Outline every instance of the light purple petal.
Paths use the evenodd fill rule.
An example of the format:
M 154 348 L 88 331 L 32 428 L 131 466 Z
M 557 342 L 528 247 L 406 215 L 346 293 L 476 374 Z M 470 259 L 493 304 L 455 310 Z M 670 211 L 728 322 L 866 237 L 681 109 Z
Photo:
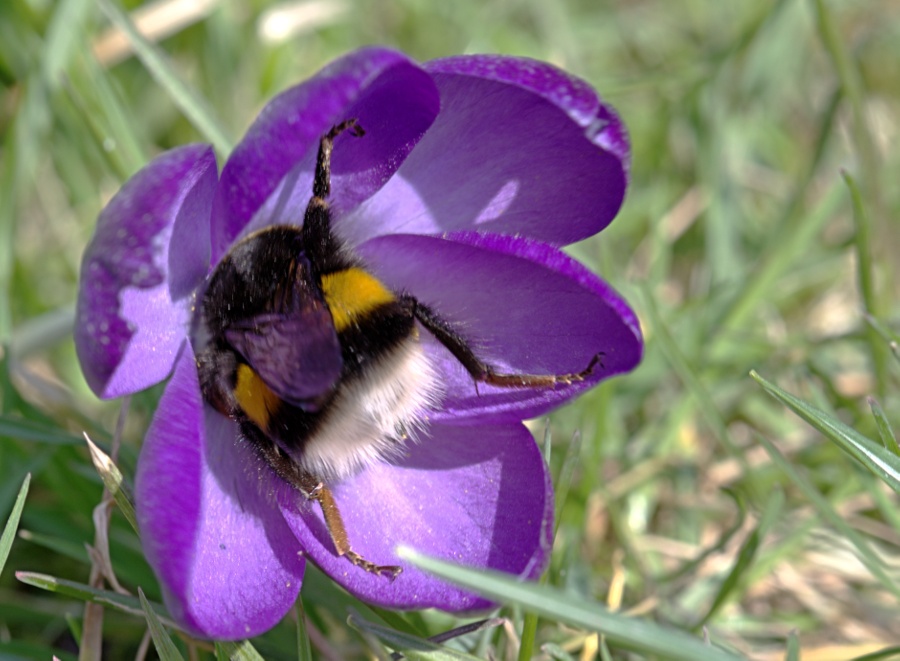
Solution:
M 355 244 L 377 235 L 391 233 L 429 233 L 477 229 L 496 233 L 519 234 L 562 246 L 590 236 L 604 228 L 618 212 L 626 190 L 629 146 L 625 129 L 612 108 L 602 103 L 589 85 L 550 65 L 532 60 L 499 56 L 463 56 L 425 63 L 441 94 L 441 114 L 386 187 L 342 220 L 341 232 Z
M 383 564 L 400 564 L 394 551 L 401 543 L 433 556 L 476 567 L 494 569 L 533 579 L 544 569 L 551 549 L 553 506 L 552 488 L 541 456 L 533 439 L 521 423 L 503 426 L 432 427 L 430 435 L 408 448 L 408 455 L 396 465 L 379 464 L 333 488 L 353 549 L 369 560 Z M 285 489 L 278 497 L 287 519 L 312 560 L 351 593 L 371 603 L 389 608 L 414 608 L 437 607 L 450 611 L 480 609 L 488 606 L 489 602 L 407 565 L 393 582 L 383 576 L 370 574 L 336 555 L 317 505 L 307 502 L 298 492 Z
M 482 384 L 477 385 L 458 361 L 426 331 L 421 334 L 440 368 L 446 392 L 439 411 L 434 412 L 434 419 L 449 422 L 484 417 L 493 421 L 510 422 L 543 414 L 605 378 L 628 371 L 638 364 L 642 351 L 641 329 L 633 312 L 614 290 L 576 261 L 552 246 L 519 237 L 466 233 L 438 237 L 397 235 L 375 238 L 359 248 L 360 253 L 380 279 L 396 291 L 407 291 L 457 326 L 483 360 L 505 373 L 548 374 L 578 373 L 586 368 L 593 357 L 603 352 L 602 362 L 584 382 L 552 388 L 499 388 Z
M 215 200 L 213 231 L 213 257 L 218 258 L 271 196 L 270 202 L 256 226 L 277 222 L 300 224 L 311 192 L 312 171 L 320 137 L 334 125 L 349 118 L 356 118 L 367 134 L 358 140 L 346 134 L 336 141 L 333 159 L 333 186 L 335 208 L 352 208 L 379 188 L 390 178 L 439 112 L 439 98 L 435 85 L 427 73 L 401 53 L 381 48 L 366 48 L 333 62 L 314 77 L 276 97 L 264 109 L 230 157 L 222 173 L 222 184 Z M 280 189 L 278 184 L 290 173 Z
M 95 233 L 82 262 L 75 331 L 76 350 L 88 384 L 99 397 L 110 398 L 142 390 L 164 379 L 170 372 L 186 334 L 192 301 L 190 296 L 207 271 L 209 260 L 209 213 L 217 179 L 215 156 L 210 146 L 197 144 L 181 147 L 160 155 L 127 182 L 101 213 Z
M 174 618 L 196 634 L 217 639 L 234 639 L 254 636 L 274 626 L 294 603 L 300 588 L 304 566 L 298 543 L 274 503 L 275 476 L 247 446 L 237 441 L 238 432 L 235 424 L 202 404 L 194 356 L 188 343 L 157 409 L 141 453 L 136 480 L 136 507 L 144 550 L 163 587 L 166 604 Z

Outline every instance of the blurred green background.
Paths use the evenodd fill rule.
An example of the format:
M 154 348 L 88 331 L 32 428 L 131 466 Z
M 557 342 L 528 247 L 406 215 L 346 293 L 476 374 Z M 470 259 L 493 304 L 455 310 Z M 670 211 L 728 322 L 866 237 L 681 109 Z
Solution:
M 422 60 L 459 53 L 493 52 L 545 59 L 587 80 L 618 109 L 629 128 L 633 149 L 632 181 L 625 207 L 608 231 L 570 249 L 626 296 L 640 315 L 647 339 L 646 359 L 635 373 L 606 383 L 533 427 L 539 440 L 549 433 L 561 516 L 548 583 L 569 590 L 575 599 L 599 601 L 713 639 L 755 659 L 784 659 L 788 644 L 801 646 L 804 660 L 847 659 L 900 644 L 900 518 L 896 494 L 767 395 L 748 375 L 751 369 L 877 439 L 867 397 L 874 397 L 897 425 L 898 363 L 878 329 L 897 327 L 900 159 L 894 149 L 900 128 L 900 2 L 840 0 L 584 0 L 540 1 L 327 0 L 275 3 L 252 0 L 173 0 L 125 6 L 185 83 L 206 101 L 233 144 L 270 96 L 307 77 L 341 53 L 371 42 L 395 46 Z M 108 449 L 120 404 L 96 401 L 80 374 L 69 333 L 80 260 L 99 211 L 123 181 L 163 148 L 207 139 L 137 57 L 94 0 L 4 0 L 0 7 L 0 521 L 4 523 L 26 473 L 34 475 L 17 538 L 0 579 L 0 658 L 76 658 L 84 607 L 82 600 L 25 586 L 13 574 L 27 569 L 87 584 L 91 573 L 92 515 L 103 490 L 80 434 L 85 429 Z M 349 599 L 311 569 L 302 594 L 316 658 L 370 658 L 366 640 L 345 624 Z M 533 653 L 548 658 L 635 658 L 586 632 L 541 619 Z M 109 532 L 113 568 L 125 589 L 159 599 L 158 589 L 127 521 L 116 511 Z M 107 609 L 103 631 L 104 659 L 134 658 L 146 633 L 144 618 Z M 457 642 L 482 658 L 516 659 L 522 612 L 506 608 L 511 624 Z M 160 389 L 133 398 L 125 425 L 119 462 L 128 481 Z M 253 644 L 268 659 L 297 658 L 296 613 Z M 380 615 L 393 626 L 432 635 L 457 624 L 445 614 Z M 795 469 L 793 476 L 775 463 L 760 439 L 770 440 Z M 855 214 L 844 172 L 858 184 L 864 214 Z M 871 549 L 883 572 L 860 560 L 858 538 Z M 205 650 L 179 640 L 179 648 L 204 657 Z

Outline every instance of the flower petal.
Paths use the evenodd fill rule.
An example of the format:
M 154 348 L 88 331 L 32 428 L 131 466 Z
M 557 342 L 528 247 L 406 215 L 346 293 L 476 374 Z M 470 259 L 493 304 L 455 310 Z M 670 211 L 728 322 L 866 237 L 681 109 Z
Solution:
M 282 519 L 272 494 L 276 479 L 247 446 L 237 441 L 237 426 L 202 403 L 194 356 L 188 343 L 157 409 L 141 453 L 136 480 L 137 514 L 145 552 L 163 587 L 166 604 L 175 619 L 195 633 L 215 639 L 236 639 L 256 635 L 274 626 L 292 606 L 299 591 L 305 564 L 297 541 Z
M 77 354 L 89 385 L 99 397 L 110 398 L 142 390 L 164 379 L 170 372 L 179 349 L 185 339 L 191 303 L 190 294 L 206 274 L 209 261 L 208 224 L 212 198 L 217 179 L 215 157 L 210 146 L 195 144 L 164 152 L 129 180 L 109 203 L 99 217 L 96 232 L 86 250 L 82 263 L 75 332 Z
M 602 103 L 588 84 L 547 64 L 531 60 L 499 56 L 463 56 L 428 62 L 424 66 L 432 75 L 441 95 L 441 114 L 391 181 L 349 216 L 345 233 L 355 245 L 377 235 L 395 232 L 422 233 L 477 229 L 498 233 L 519 234 L 558 245 L 569 244 L 597 233 L 613 219 L 622 204 L 627 182 L 629 150 L 626 130 L 612 108 Z
M 529 432 L 519 423 L 505 426 L 431 427 L 429 436 L 407 448 L 408 453 L 397 465 L 379 464 L 332 488 L 354 550 L 368 560 L 382 564 L 400 564 L 395 552 L 398 545 L 406 545 L 433 556 L 476 567 L 493 569 L 529 578 L 539 576 L 549 557 L 552 539 L 553 491 L 541 455 Z M 394 581 L 353 566 L 347 559 L 337 556 L 318 507 L 306 502 L 299 493 L 285 490 L 278 496 L 287 520 L 312 560 L 351 593 L 368 602 L 389 608 L 415 608 L 436 607 L 450 611 L 480 609 L 491 605 L 483 599 L 407 565 Z
M 444 75 L 471 76 L 518 86 L 540 95 L 564 111 L 580 126 L 593 129 L 588 137 L 598 146 L 614 154 L 620 159 L 627 170 L 630 166 L 629 155 L 630 148 L 625 128 L 612 108 L 602 102 L 589 84 L 548 63 L 531 59 L 498 55 L 470 55 L 449 57 L 428 62 L 423 67 L 439 80 Z M 443 84 L 439 83 L 444 97 Z
M 278 222 L 300 223 L 311 192 L 312 174 L 319 138 L 335 124 L 355 117 L 366 132 L 364 139 L 339 138 L 334 154 L 332 166 L 336 208 L 353 207 L 383 185 L 393 174 L 439 112 L 439 97 L 433 82 L 427 73 L 401 53 L 381 48 L 366 48 L 339 59 L 305 82 L 277 96 L 264 109 L 230 157 L 222 173 L 222 184 L 215 200 L 213 231 L 213 255 L 216 260 L 271 196 L 270 202 L 256 226 Z
M 505 373 L 542 374 L 564 374 L 582 372 L 596 355 L 603 353 L 602 359 L 585 381 L 551 388 L 501 388 L 475 383 L 459 362 L 427 332 L 421 334 L 441 371 L 446 394 L 433 419 L 450 423 L 488 416 L 492 422 L 510 422 L 543 414 L 605 378 L 628 371 L 639 362 L 643 348 L 639 324 L 633 312 L 614 290 L 576 261 L 552 246 L 522 238 L 489 234 L 460 233 L 439 237 L 396 235 L 375 238 L 358 249 L 374 273 L 393 290 L 409 292 L 458 327 L 480 358 Z

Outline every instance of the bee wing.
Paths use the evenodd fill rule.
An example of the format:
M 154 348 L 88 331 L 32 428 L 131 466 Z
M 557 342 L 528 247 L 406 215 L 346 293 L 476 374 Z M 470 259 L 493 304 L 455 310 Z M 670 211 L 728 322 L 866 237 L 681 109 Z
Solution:
M 225 331 L 227 340 L 245 359 L 271 390 L 283 400 L 306 410 L 316 410 L 338 381 L 342 368 L 341 348 L 331 315 L 325 303 L 314 297 L 307 296 L 283 313 L 266 313 L 232 326 Z

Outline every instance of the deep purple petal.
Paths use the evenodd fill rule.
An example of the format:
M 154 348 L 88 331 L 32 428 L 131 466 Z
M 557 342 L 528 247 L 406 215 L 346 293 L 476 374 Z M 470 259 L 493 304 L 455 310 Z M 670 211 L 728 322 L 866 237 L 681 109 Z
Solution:
M 589 84 L 545 62 L 530 59 L 497 55 L 472 55 L 468 56 L 456 56 L 430 61 L 423 66 L 437 78 L 446 75 L 472 76 L 519 86 L 542 96 L 563 110 L 579 125 L 591 129 L 589 136 L 594 143 L 618 156 L 623 162 L 627 170 L 630 164 L 630 147 L 626 130 L 613 109 L 602 102 Z
M 622 204 L 627 182 L 629 149 L 626 130 L 612 108 L 602 103 L 588 84 L 550 65 L 532 60 L 499 56 L 462 56 L 425 63 L 425 68 L 432 74 L 441 94 L 441 114 L 386 187 L 350 214 L 342 231 L 354 244 L 386 232 L 425 233 L 477 229 L 498 233 L 519 234 L 558 245 L 565 245 L 598 233 L 613 219 Z
M 367 559 L 380 564 L 401 564 L 395 552 L 398 545 L 407 545 L 429 555 L 480 568 L 489 568 L 533 579 L 540 574 L 549 558 L 552 538 L 553 494 L 543 459 L 528 431 L 520 423 L 504 426 L 432 427 L 430 435 L 408 448 L 408 455 L 397 465 L 379 464 L 333 488 L 353 549 Z M 480 609 L 490 605 L 485 600 L 407 565 L 393 582 L 383 576 L 370 574 L 336 555 L 318 507 L 304 500 L 297 492 L 286 489 L 278 496 L 286 517 L 313 562 L 352 593 L 370 603 L 392 608 L 436 607 L 450 611 Z
M 332 126 L 346 119 L 356 118 L 367 134 L 359 140 L 345 134 L 336 141 L 333 159 L 333 202 L 336 208 L 352 208 L 379 188 L 391 177 L 439 112 L 438 91 L 427 73 L 401 53 L 381 48 L 366 48 L 350 54 L 332 63 L 312 78 L 274 98 L 264 109 L 230 157 L 222 173 L 222 184 L 215 200 L 213 231 L 213 257 L 217 259 L 259 210 L 268 197 L 273 196 L 256 225 L 278 222 L 299 224 L 311 192 L 312 171 L 319 139 Z M 290 173 L 285 185 L 279 188 L 279 183 Z
M 585 369 L 593 357 L 603 352 L 602 362 L 584 382 L 552 388 L 499 388 L 476 383 L 455 358 L 426 332 L 421 333 L 440 368 L 446 391 L 440 410 L 434 413 L 434 419 L 450 422 L 486 416 L 489 420 L 508 422 L 541 415 L 603 379 L 632 369 L 641 360 L 642 342 L 639 324 L 633 312 L 614 290 L 579 263 L 552 246 L 524 238 L 488 234 L 463 233 L 439 237 L 397 235 L 375 238 L 358 249 L 373 271 L 393 290 L 409 292 L 458 327 L 481 359 L 506 373 L 547 374 L 577 373 Z
M 256 635 L 274 626 L 294 603 L 302 580 L 304 564 L 297 541 L 282 519 L 272 494 L 276 479 L 248 447 L 236 441 L 238 431 L 232 422 L 203 405 L 193 353 L 188 343 L 157 409 L 141 453 L 136 480 L 136 508 L 144 550 L 163 587 L 166 603 L 173 617 L 191 631 L 210 638 L 235 639 Z
M 99 397 L 110 398 L 139 391 L 164 379 L 169 373 L 186 335 L 192 292 L 205 275 L 209 261 L 209 215 L 217 178 L 215 157 L 210 146 L 197 144 L 176 148 L 157 157 L 124 185 L 101 213 L 93 239 L 87 247 L 82 262 L 75 331 L 76 350 L 88 384 Z

